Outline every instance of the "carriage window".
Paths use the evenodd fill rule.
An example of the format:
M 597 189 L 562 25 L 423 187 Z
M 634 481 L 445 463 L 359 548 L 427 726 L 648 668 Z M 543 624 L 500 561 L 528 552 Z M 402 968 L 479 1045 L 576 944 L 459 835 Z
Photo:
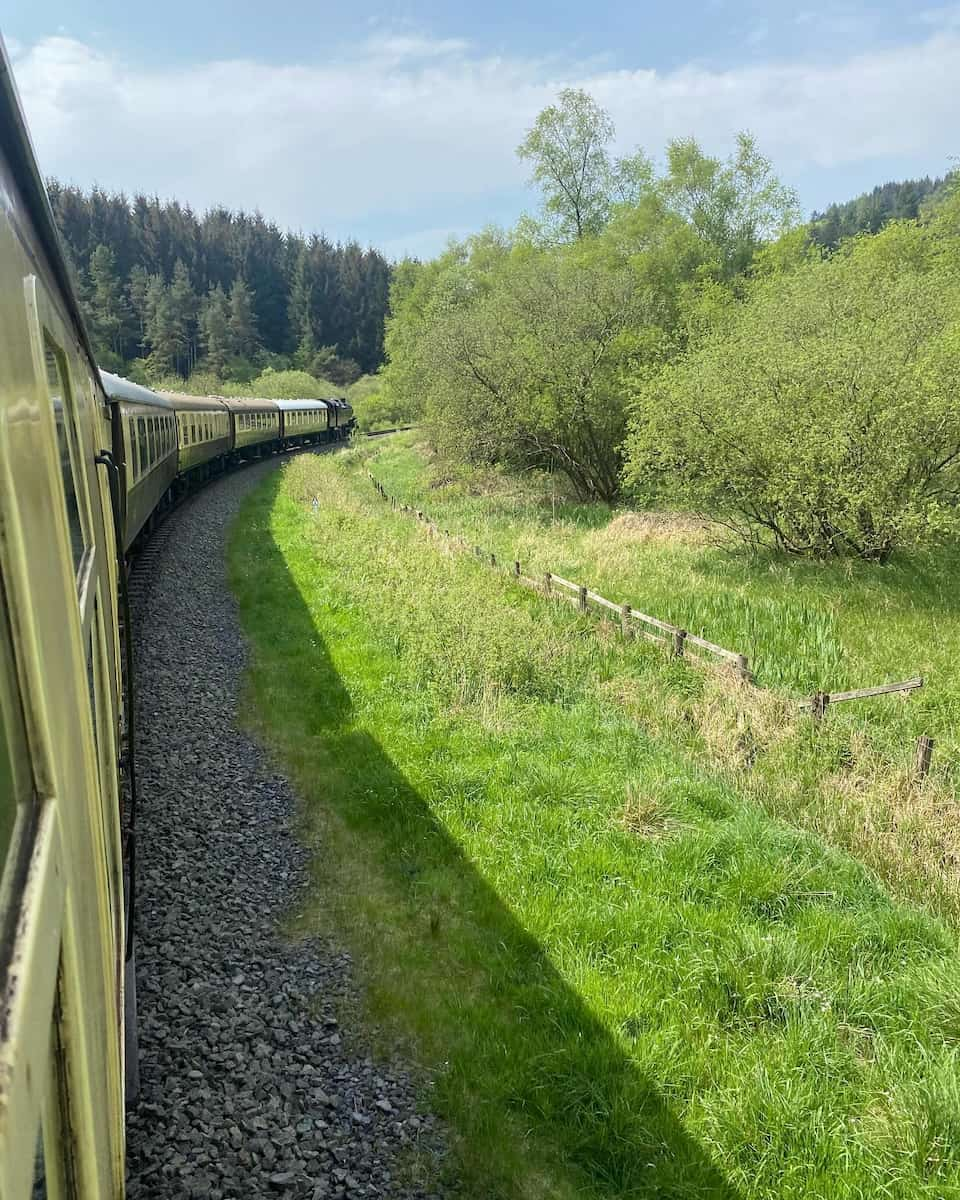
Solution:
M 73 435 L 67 424 L 70 417 L 71 398 L 66 383 L 66 373 L 61 355 L 48 338 L 44 337 L 48 389 L 55 419 L 61 473 L 74 569 L 76 573 L 85 548 L 79 509 L 73 464 L 73 458 L 76 452 L 73 446 Z

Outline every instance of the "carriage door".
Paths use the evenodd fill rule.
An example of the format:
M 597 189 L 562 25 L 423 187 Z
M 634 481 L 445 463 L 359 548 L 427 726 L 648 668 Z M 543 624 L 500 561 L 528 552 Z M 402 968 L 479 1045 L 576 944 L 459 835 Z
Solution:
M 0 774 L 7 773 L 15 801 L 0 818 L 8 833 L 0 912 L 10 918 L 2 932 L 0 1048 L 0 1198 L 19 1200 L 35 1195 L 114 1199 L 123 1189 L 122 1101 L 119 1041 L 120 990 L 116 940 L 122 923 L 116 887 L 119 838 L 115 801 L 116 749 L 111 722 L 111 668 L 106 633 L 114 609 L 109 587 L 112 522 L 104 513 L 93 459 L 102 433 L 92 395 L 74 390 L 83 378 L 75 339 L 35 276 L 24 280 L 24 300 L 31 344 L 10 403 L 0 407 L 0 691 L 3 721 Z

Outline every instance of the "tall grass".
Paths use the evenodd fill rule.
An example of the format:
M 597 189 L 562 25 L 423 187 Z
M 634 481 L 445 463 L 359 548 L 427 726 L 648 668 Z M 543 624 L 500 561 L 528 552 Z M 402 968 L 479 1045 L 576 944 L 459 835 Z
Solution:
M 442 553 L 420 527 L 394 514 L 371 494 L 355 450 L 335 458 L 295 459 L 249 501 L 231 540 L 231 574 L 252 646 L 251 717 L 277 751 L 304 796 L 305 834 L 319 850 L 306 929 L 332 921 L 353 948 L 374 1017 L 407 1040 L 428 1073 L 427 1095 L 458 1133 L 459 1170 L 477 1197 L 546 1197 L 931 1198 L 960 1194 L 959 965 L 954 932 L 918 905 L 895 900 L 863 862 L 772 816 L 744 782 L 777 754 L 801 760 L 814 734 L 746 692 L 732 702 L 728 682 L 664 660 L 655 648 L 625 643 L 568 609 L 548 605 L 467 557 Z M 708 755 L 710 732 L 725 728 L 754 765 L 738 773 Z M 842 772 L 850 731 L 832 724 L 817 746 Z
M 664 704 L 634 690 L 627 700 L 636 718 L 682 738 L 695 728 L 709 761 L 725 765 L 741 787 L 777 816 L 805 825 L 856 855 L 902 894 L 924 900 L 954 921 L 960 921 L 960 832 L 953 816 L 960 773 L 960 613 L 953 599 L 960 568 L 956 548 L 883 565 L 809 563 L 749 552 L 718 530 L 684 515 L 612 513 L 608 507 L 564 504 L 550 478 L 451 468 L 433 460 L 409 433 L 372 448 L 370 466 L 390 491 L 508 561 L 519 558 L 530 575 L 552 570 L 748 655 L 761 687 L 795 700 L 819 689 L 838 691 L 924 674 L 926 687 L 908 698 L 889 696 L 836 708 L 816 736 L 794 705 L 742 694 L 724 701 L 728 686 L 678 677 L 674 697 Z M 934 775 L 920 793 L 909 778 L 918 735 L 932 735 L 937 743 Z

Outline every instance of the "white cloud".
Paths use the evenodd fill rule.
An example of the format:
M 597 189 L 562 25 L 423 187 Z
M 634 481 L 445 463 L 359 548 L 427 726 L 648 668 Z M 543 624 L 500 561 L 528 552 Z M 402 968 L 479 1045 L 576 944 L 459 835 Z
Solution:
M 693 133 L 710 150 L 725 151 L 737 130 L 749 127 L 779 168 L 796 180 L 813 171 L 893 158 L 926 159 L 932 171 L 942 170 L 957 147 L 955 130 L 960 127 L 960 34 L 942 27 L 921 42 L 830 62 L 753 65 L 723 71 L 690 66 L 670 71 L 628 70 L 476 54 L 461 40 L 379 32 L 337 60 L 319 65 L 224 61 L 179 67 L 139 66 L 70 38 L 52 37 L 20 50 L 16 64 L 17 79 L 43 170 L 69 181 L 175 196 L 199 209 L 218 203 L 260 210 L 284 226 L 322 229 L 343 237 L 356 230 L 392 246 L 415 245 L 425 253 L 441 248 L 448 233 L 520 213 L 524 172 L 513 151 L 532 119 L 563 85 L 584 86 L 615 116 L 623 150 L 639 144 L 656 153 L 670 137 Z

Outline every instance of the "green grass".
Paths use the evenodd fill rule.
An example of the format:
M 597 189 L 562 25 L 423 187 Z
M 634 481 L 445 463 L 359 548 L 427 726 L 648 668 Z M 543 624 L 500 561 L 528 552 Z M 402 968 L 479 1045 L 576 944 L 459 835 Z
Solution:
M 464 556 L 446 555 L 415 523 L 393 514 L 371 493 L 358 452 L 292 460 L 250 498 L 231 536 L 231 575 L 252 646 L 251 715 L 304 796 L 304 834 L 318 850 L 307 928 L 332 922 L 353 949 L 373 1017 L 410 1045 L 427 1072 L 429 1101 L 456 1130 L 459 1163 L 476 1197 L 830 1197 L 942 1197 L 960 1195 L 959 966 L 952 929 L 927 911 L 894 898 L 861 862 L 772 817 L 728 768 L 709 762 L 702 732 L 684 714 L 714 702 L 711 679 L 644 646 L 624 643 L 568 609 L 550 606 Z M 637 724 L 636 711 L 655 707 L 669 716 Z
M 386 440 L 368 451 L 371 469 L 393 495 L 429 513 L 438 523 L 509 562 L 519 558 L 526 573 L 538 577 L 547 570 L 589 585 L 616 602 L 624 601 L 748 656 L 762 688 L 793 700 L 819 689 L 837 691 L 923 675 L 926 683 L 920 692 L 855 702 L 833 709 L 819 738 L 811 738 L 809 718 L 799 718 L 795 707 L 741 697 L 725 705 L 708 682 L 708 697 L 638 695 L 630 708 L 636 718 L 674 738 L 687 738 L 693 726 L 709 761 L 732 768 L 737 783 L 772 814 L 806 827 L 862 860 L 902 896 L 923 900 L 960 925 L 960 825 L 955 818 L 960 777 L 960 610 L 955 599 L 960 578 L 960 553 L 954 546 L 880 566 L 859 563 L 821 564 L 750 552 L 720 531 L 665 514 L 615 514 L 605 505 L 570 504 L 550 478 L 455 469 L 428 459 L 412 433 Z M 936 741 L 933 776 L 921 793 L 910 782 L 916 741 L 921 733 Z M 685 679 L 678 686 L 696 691 L 702 684 Z
M 417 446 L 416 432 L 382 442 L 371 460 L 376 475 L 393 494 L 429 511 L 446 526 L 509 560 L 520 558 L 531 575 L 548 570 L 587 582 L 612 599 L 625 601 L 749 656 L 762 683 L 805 696 L 818 689 L 837 691 L 924 673 L 933 691 L 960 693 L 960 606 L 956 604 L 960 556 L 955 546 L 877 566 L 850 561 L 839 564 L 813 563 L 770 552 L 750 553 L 722 530 L 653 529 L 615 522 L 609 506 L 574 504 L 553 493 L 563 485 L 532 474 L 526 479 L 432 465 Z

